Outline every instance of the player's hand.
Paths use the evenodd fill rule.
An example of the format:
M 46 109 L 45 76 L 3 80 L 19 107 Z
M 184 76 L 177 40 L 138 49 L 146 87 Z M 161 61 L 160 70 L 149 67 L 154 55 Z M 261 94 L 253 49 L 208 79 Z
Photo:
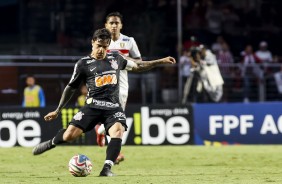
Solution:
M 173 57 L 169 56 L 164 58 L 163 59 L 163 64 L 175 64 L 176 62 L 176 61 Z
M 49 113 L 45 116 L 44 117 L 45 121 L 51 121 L 57 118 L 58 116 L 58 112 L 54 111 Z

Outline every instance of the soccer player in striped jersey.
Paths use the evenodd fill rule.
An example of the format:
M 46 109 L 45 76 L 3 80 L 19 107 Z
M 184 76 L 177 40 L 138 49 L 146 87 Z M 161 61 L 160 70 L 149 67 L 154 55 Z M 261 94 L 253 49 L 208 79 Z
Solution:
M 117 51 L 126 56 L 139 60 L 141 60 L 141 55 L 137 45 L 133 37 L 131 37 L 124 35 L 120 32 L 123 26 L 122 21 L 123 17 L 122 16 L 119 12 L 111 12 L 113 13 L 109 13 L 106 17 L 105 28 L 109 30 L 111 33 L 111 42 L 108 49 L 108 52 L 115 51 Z M 120 73 L 119 96 L 119 100 L 124 111 L 125 109 L 128 96 L 129 85 L 128 84 L 128 74 L 126 70 L 121 70 Z M 103 124 L 99 124 L 95 127 L 97 138 L 97 143 L 100 147 L 105 145 L 105 129 Z M 118 164 L 119 162 L 124 160 L 124 155 L 120 153 L 115 163 Z M 110 141 L 109 135 L 107 138 L 108 142 Z

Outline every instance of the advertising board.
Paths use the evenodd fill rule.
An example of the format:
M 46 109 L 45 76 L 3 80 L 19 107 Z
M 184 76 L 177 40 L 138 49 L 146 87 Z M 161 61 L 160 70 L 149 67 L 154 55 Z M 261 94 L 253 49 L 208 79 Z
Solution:
M 282 144 L 282 103 L 227 103 L 221 104 L 194 104 L 193 108 L 194 114 L 194 122 L 195 144 L 200 145 L 223 144 Z
M 193 144 L 193 128 L 191 107 L 183 106 L 151 106 L 129 105 L 126 112 L 127 118 L 128 131 L 125 132 L 122 143 L 129 145 L 160 145 L 165 144 L 178 145 Z M 16 146 L 33 147 L 39 143 L 50 139 L 54 137 L 59 129 L 67 127 L 68 123 L 77 112 L 79 112 L 79 109 L 75 107 L 70 107 L 64 108 L 58 118 L 50 122 L 45 122 L 43 117 L 49 112 L 53 111 L 55 109 L 50 107 L 42 108 L 14 108 L 0 108 L 0 147 L 11 147 Z M 70 144 L 73 145 L 97 145 L 95 132 L 94 130 L 84 134 Z

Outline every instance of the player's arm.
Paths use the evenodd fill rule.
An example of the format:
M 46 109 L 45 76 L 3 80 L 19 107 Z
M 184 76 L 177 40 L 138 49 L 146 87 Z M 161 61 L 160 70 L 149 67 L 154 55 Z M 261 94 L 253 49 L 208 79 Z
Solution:
M 167 56 L 169 57 L 162 58 L 160 59 L 147 61 L 135 60 L 131 58 L 127 58 L 127 66 L 128 64 L 127 70 L 130 70 L 134 72 L 140 72 L 147 71 L 159 65 L 168 64 L 175 64 L 176 62 L 176 61 L 173 57 Z
M 80 67 L 79 62 L 75 64 L 74 71 L 71 78 L 69 83 L 68 84 L 65 88 L 63 92 L 58 106 L 56 110 L 49 113 L 44 117 L 45 121 L 50 121 L 57 118 L 58 116 L 58 115 L 62 109 L 69 101 L 75 93 L 76 91 L 79 87 L 83 77 L 83 73 L 81 68 L 80 70 Z
M 64 90 L 61 97 L 59 104 L 56 110 L 49 113 L 44 117 L 45 121 L 50 121 L 57 118 L 58 115 L 62 109 L 68 102 L 76 91 L 76 89 L 71 87 L 72 86 L 67 85 Z
M 72 87 L 68 85 L 67 85 L 64 90 L 62 95 L 58 106 L 56 110 L 54 111 L 58 113 L 61 112 L 62 108 L 66 106 L 66 105 L 75 93 L 77 90 L 77 89 Z

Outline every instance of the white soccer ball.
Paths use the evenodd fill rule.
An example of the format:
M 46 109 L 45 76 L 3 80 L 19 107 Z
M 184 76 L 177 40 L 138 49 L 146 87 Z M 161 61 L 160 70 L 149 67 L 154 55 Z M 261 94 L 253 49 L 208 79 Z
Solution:
M 84 177 L 90 174 L 92 170 L 92 164 L 90 160 L 87 156 L 80 154 L 73 156 L 70 160 L 68 165 L 69 169 L 69 171 L 73 176 L 78 177 Z

